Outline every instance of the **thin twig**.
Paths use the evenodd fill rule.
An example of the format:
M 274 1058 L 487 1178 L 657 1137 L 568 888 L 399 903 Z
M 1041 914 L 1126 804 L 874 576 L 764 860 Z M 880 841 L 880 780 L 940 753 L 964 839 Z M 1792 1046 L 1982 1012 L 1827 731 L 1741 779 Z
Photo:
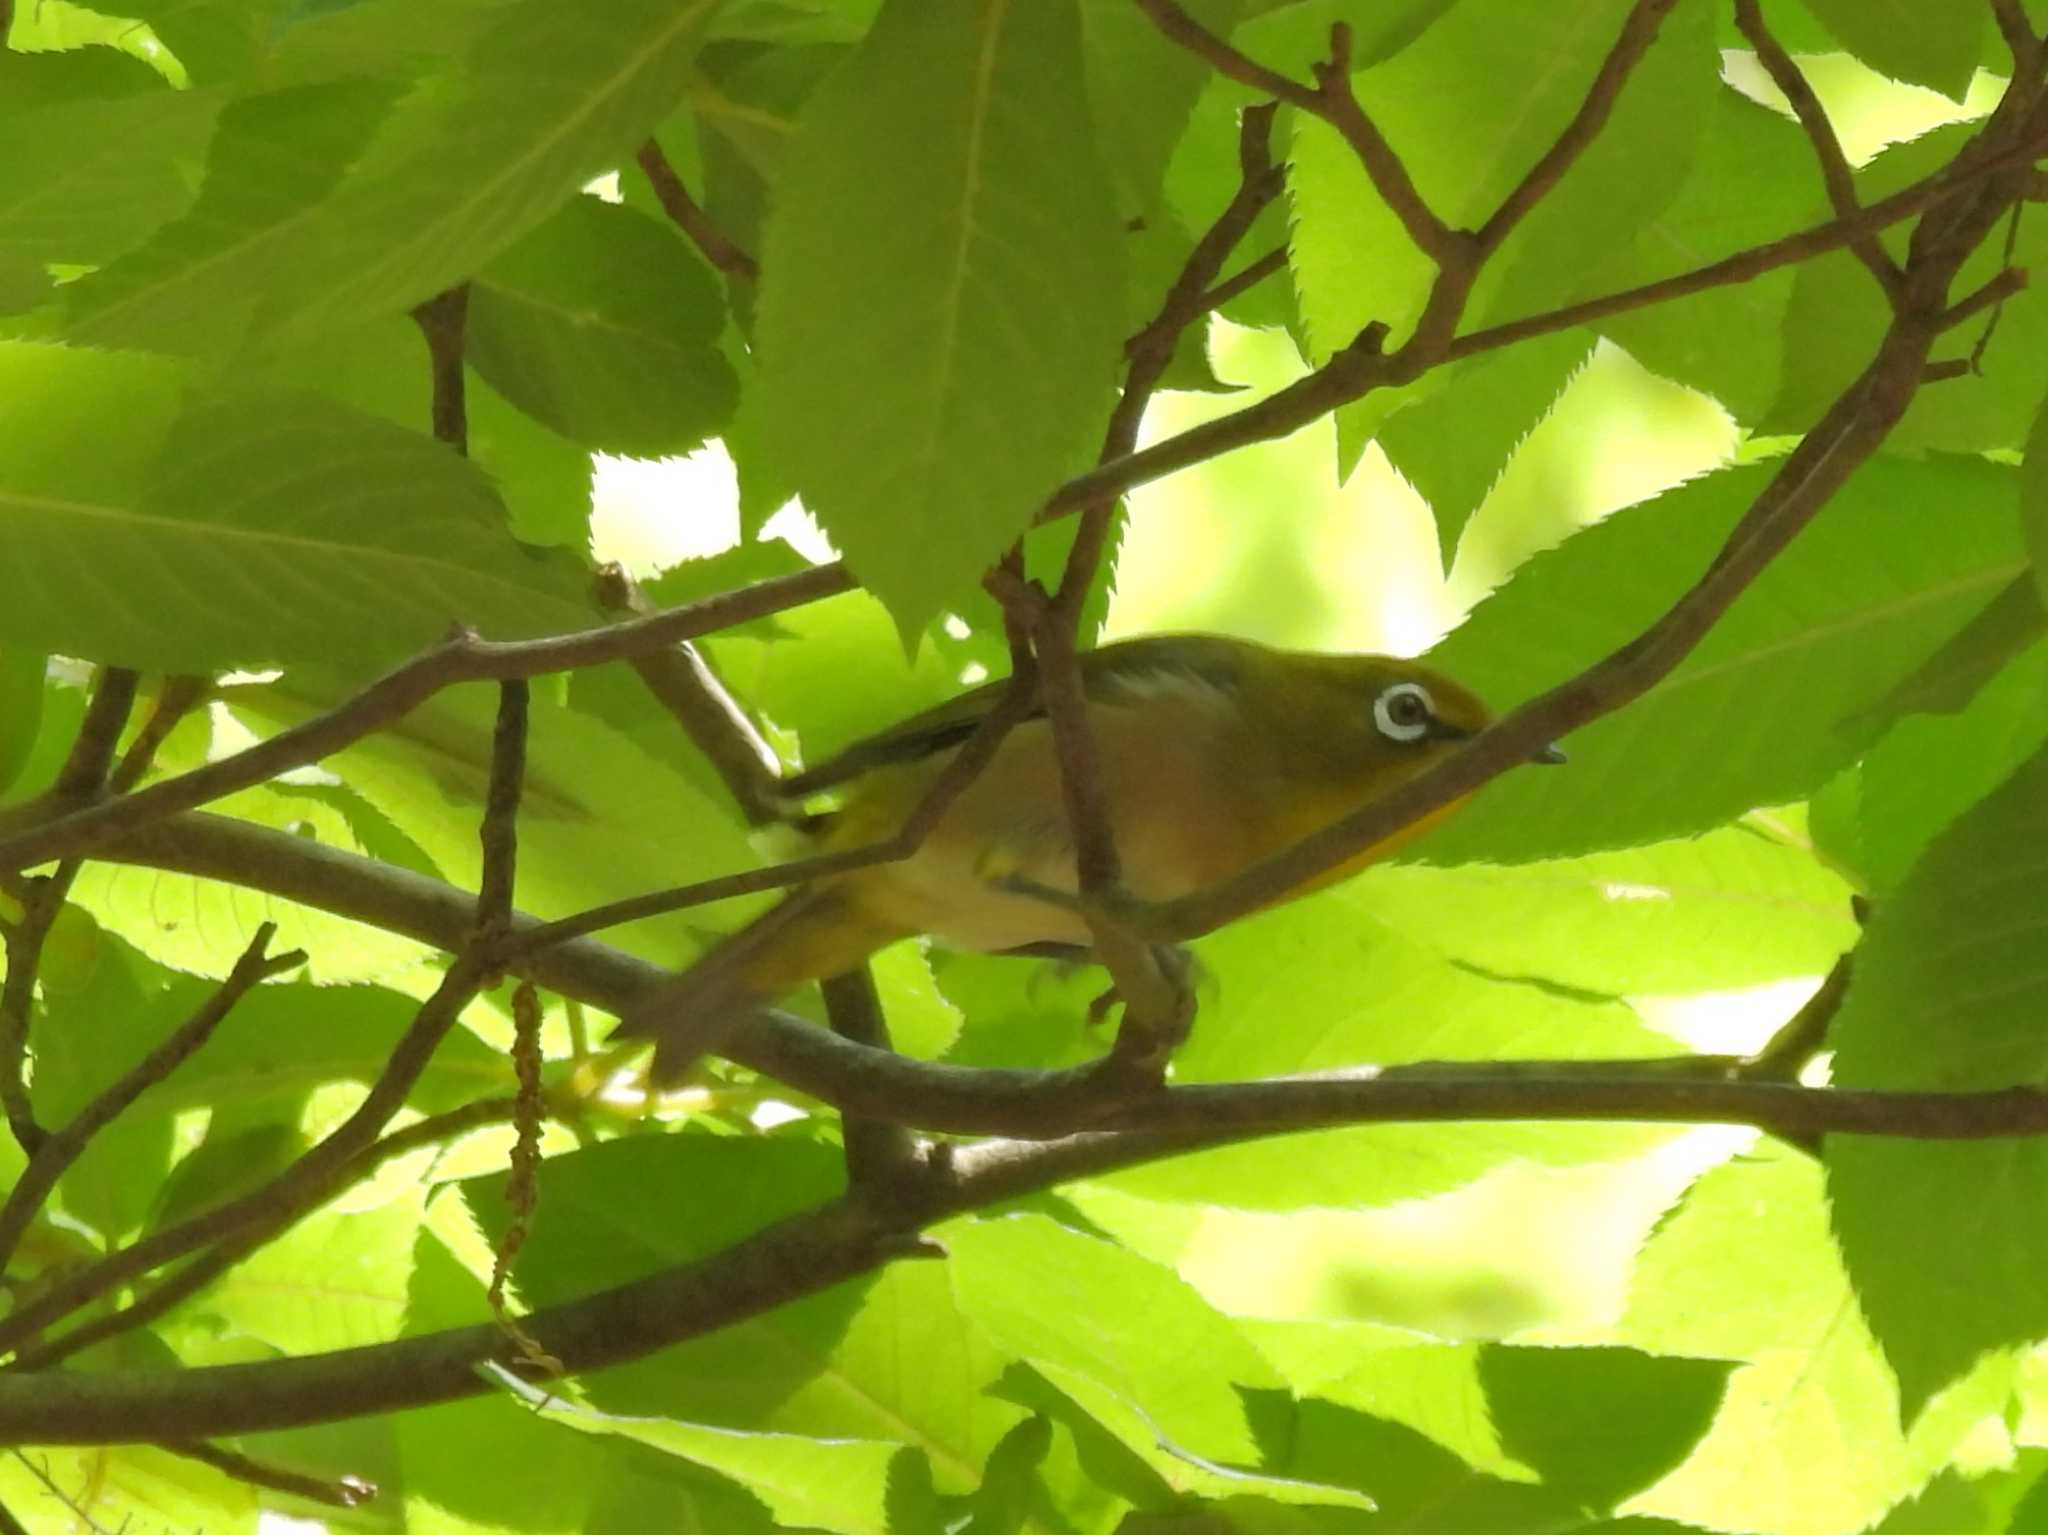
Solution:
M 468 450 L 465 365 L 466 325 L 469 285 L 463 282 L 419 304 L 411 313 L 427 344 L 431 373 L 431 424 L 435 438 L 466 457 Z
M 1604 128 L 1633 70 L 1654 42 L 1659 28 L 1677 0 L 1637 0 L 1570 122 L 1477 232 L 1477 244 L 1487 254 L 1499 249 L 1509 234 L 1556 186 Z
M 1773 82 L 1788 101 L 1812 145 L 1830 204 L 1839 220 L 1853 220 L 1861 211 L 1852 172 L 1827 113 L 1808 81 L 1765 22 L 1757 0 L 1735 0 L 1736 23 Z M 1901 281 L 1899 268 L 1872 233 L 1865 232 L 1849 240 L 1849 248 L 1877 281 L 1887 298 L 1896 303 Z
M 47 1133 L 0 1207 L 0 1269 L 4 1269 L 25 1231 L 58 1181 L 85 1150 L 92 1139 L 149 1088 L 165 1080 L 200 1047 L 239 1001 L 256 985 L 303 963 L 306 956 L 297 950 L 271 957 L 264 953 L 275 933 L 275 923 L 263 923 L 226 977 L 203 1004 L 143 1058 L 90 1101 L 61 1129 Z
M 1066 818 L 1074 844 L 1077 882 L 1083 896 L 1112 895 L 1121 889 L 1121 867 L 1112 829 L 1112 815 L 1094 744 L 1077 650 L 1080 618 L 1099 574 L 1116 510 L 1115 499 L 1106 498 L 1084 509 L 1057 591 L 1047 604 L 1010 595 L 1005 612 L 1019 631 L 1027 625 L 1041 672 L 1041 693 L 1052 728 Z M 1182 334 L 1205 313 L 1204 298 L 1232 252 L 1282 185 L 1270 151 L 1276 106 L 1249 107 L 1242 115 L 1239 139 L 1239 186 L 1228 204 L 1194 245 L 1152 320 L 1128 348 L 1129 360 L 1123 390 L 1106 427 L 1100 458 L 1104 463 L 1127 456 L 1135 445 L 1143 416 Z M 1158 1073 L 1191 1019 L 1192 1001 L 1182 977 L 1163 968 L 1147 947 L 1111 924 L 1097 919 L 1089 923 L 1094 950 L 1109 969 L 1126 1009 L 1116 1057 L 1147 1072 Z
M 26 1079 L 36 992 L 45 945 L 80 869 L 77 858 L 63 860 L 52 874 L 33 883 L 24 894 L 22 919 L 4 933 L 8 972 L 0 989 L 0 1104 L 16 1142 L 32 1160 L 48 1135 L 36 1119 Z M 55 780 L 53 795 L 66 802 L 97 796 L 102 790 L 137 693 L 138 674 L 125 668 L 102 668 L 76 735 Z
M 68 854 L 319 760 L 393 721 L 443 688 L 460 682 L 536 676 L 624 659 L 851 590 L 854 578 L 836 562 L 630 621 L 576 634 L 519 642 L 452 641 L 416 657 L 336 709 L 227 758 L 112 802 L 52 816 L 42 802 L 11 809 L 1 821 L 0 873 Z M 2030 161 L 2035 147 L 2021 143 L 1971 155 L 1868 207 L 1857 221 L 1832 220 L 1664 279 L 1456 337 L 1428 366 L 1452 362 L 1608 317 L 1741 282 L 1843 246 L 1856 233 L 1888 226 L 1970 192 L 1979 181 Z M 1378 385 L 1410 382 L 1427 370 L 1419 355 L 1382 358 L 1369 342 L 1384 329 L 1370 326 L 1360 339 L 1306 378 L 1252 405 L 1071 478 L 1050 496 L 1040 518 L 1051 520 L 1251 443 L 1282 437 Z
M 722 232 L 690 195 L 656 140 L 649 138 L 636 153 L 636 160 L 665 211 L 711 265 L 737 280 L 749 283 L 758 280 L 759 266 L 754 258 Z
M 159 1446 L 172 1454 L 205 1464 L 240 1482 L 331 1507 L 344 1509 L 362 1506 L 377 1497 L 378 1486 L 353 1475 L 330 1479 L 271 1465 L 226 1447 L 200 1441 L 165 1441 Z
M 81 799 L 99 792 L 105 784 L 122 733 L 131 712 L 138 685 L 138 673 L 125 668 L 106 668 L 100 672 L 80 728 L 54 781 L 53 792 L 60 799 Z
M 1991 0 L 1991 8 L 2003 39 L 2012 57 L 2015 79 L 2033 75 L 2039 66 L 2041 43 L 2032 30 L 2031 25 L 2019 0 Z
M 1038 708 L 1036 672 L 1029 665 L 1013 673 L 1008 687 L 959 750 L 947 762 L 908 817 L 889 838 L 862 847 L 800 859 L 632 897 L 519 931 L 503 950 L 508 964 L 517 964 L 549 948 L 616 925 L 732 897 L 791 887 L 820 878 L 911 857 L 937 826 L 953 803 L 989 764 L 1008 733 Z
M 1899 308 L 1872 362 L 1788 458 L 1695 585 L 1655 624 L 1607 658 L 1522 708 L 1405 783 L 1303 842 L 1206 891 L 1141 908 L 1124 904 L 1113 915 L 1147 937 L 1165 941 L 1194 936 L 1264 905 L 1525 760 L 1550 742 L 1638 697 L 1670 673 L 1736 599 L 1888 435 L 1922 381 L 1930 347 L 1943 326 L 1944 295 L 1956 272 L 2021 190 L 2010 175 L 2006 185 L 1981 188 L 1968 205 L 1924 222 L 1914 236 Z
M 159 687 L 143 724 L 107 780 L 107 790 L 117 795 L 131 792 L 146 774 L 163 744 L 178 724 L 204 701 L 212 686 L 211 679 L 203 676 L 179 674 L 166 677 Z
M 479 1100 L 417 1121 L 384 1136 L 365 1149 L 350 1166 L 348 1176 L 349 1183 L 361 1182 L 388 1161 L 446 1142 L 473 1131 L 514 1120 L 521 1110 L 518 1096 Z
M 842 1117 L 842 1133 L 849 1188 L 866 1200 L 886 1202 L 898 1197 L 922 1167 L 916 1140 L 906 1128 L 889 1121 L 871 1119 L 857 1114 Z M 828 1020 L 839 1035 L 860 1045 L 886 1052 L 890 1047 L 888 1029 L 871 971 L 864 965 L 850 972 L 824 980 L 821 986 Z
M 479 991 L 489 972 L 488 957 L 472 952 L 456 960 L 395 1045 L 382 1071 L 350 1117 L 279 1175 L 258 1188 L 149 1235 L 62 1279 L 0 1320 L 0 1349 L 19 1349 L 15 1368 L 40 1367 L 68 1356 L 82 1346 L 161 1315 L 170 1305 L 153 1290 L 126 1309 L 31 1350 L 19 1346 L 59 1319 L 113 1289 L 213 1243 L 234 1262 L 331 1195 L 348 1168 L 399 1110 L 460 1012 Z M 160 1292 L 184 1274 L 183 1270 L 157 1287 Z M 191 1292 L 192 1287 L 170 1292 L 175 1299 Z
M 398 1112 L 440 1042 L 498 965 L 497 948 L 510 928 L 516 857 L 516 819 L 525 766 L 528 685 L 519 678 L 501 683 L 489 786 L 479 834 L 483 852 L 483 871 L 471 939 L 399 1041 L 357 1110 L 335 1131 L 262 1187 L 120 1249 L 58 1284 L 0 1321 L 0 1347 L 17 1349 L 16 1368 L 46 1368 L 90 1344 L 154 1320 L 330 1195 L 353 1163 Z M 101 1294 L 211 1243 L 212 1248 L 126 1307 L 50 1340 L 21 1347 L 53 1322 Z
M 696 646 L 682 641 L 675 646 L 636 657 L 630 663 L 650 693 L 678 723 L 714 769 L 750 825 L 767 825 L 778 818 L 778 759 L 765 738 Z M 643 614 L 652 611 L 635 583 L 620 566 L 610 565 L 600 571 L 596 588 L 599 604 L 611 611 Z
M 109 1535 L 105 1528 L 92 1519 L 87 1511 L 77 1499 L 66 1493 L 50 1473 L 47 1454 L 40 1466 L 18 1447 L 8 1451 L 43 1487 L 50 1496 L 71 1515 L 76 1527 L 87 1535 Z M 125 1518 L 120 1535 L 127 1535 L 127 1522 Z
M 1222 308 L 1269 277 L 1288 269 L 1288 249 L 1283 245 L 1268 252 L 1231 277 L 1218 283 L 1201 296 L 1200 306 L 1204 312 L 1213 312 Z
M 1310 87 L 1257 63 L 1203 26 L 1175 0 L 1136 0 L 1136 4 L 1166 37 L 1208 62 L 1218 73 L 1324 120 L 1344 138 L 1380 194 L 1419 250 L 1441 261 L 1454 251 L 1459 237 L 1428 207 L 1401 160 L 1356 99 L 1350 83 L 1350 27 L 1340 22 L 1332 27 L 1330 58 L 1317 67 L 1317 83 Z
M 1853 950 L 1842 955 L 1813 996 L 1778 1030 L 1766 1044 L 1740 1065 L 1737 1074 L 1741 1079 L 1759 1081 L 1797 1081 L 1802 1071 L 1824 1047 L 1827 1033 L 1846 996 L 1852 972 Z
M 2028 286 L 2030 274 L 2024 269 L 2008 267 L 1943 312 L 1940 321 L 1942 330 L 1952 329 L 1966 322 L 1975 315 L 1999 305 Z
M 1239 410 L 1161 440 L 1116 461 L 1069 479 L 1048 498 L 1042 521 L 1068 516 L 1106 495 L 1116 495 L 1252 443 L 1278 439 L 1379 386 L 1411 383 L 1433 367 L 1470 358 L 1540 336 L 1753 279 L 1844 246 L 1857 231 L 1881 229 L 1969 194 L 1982 180 L 2027 164 L 2036 151 L 2025 144 L 1965 155 L 1920 181 L 1868 206 L 1857 221 L 1831 220 L 1665 278 L 1457 336 L 1430 362 L 1407 350 L 1386 358 L 1368 341 L 1378 322 L 1330 361 L 1293 384 Z
M 629 658 L 853 588 L 852 578 L 841 565 L 828 565 L 758 583 L 655 614 L 575 634 L 528 641 L 492 642 L 461 633 L 408 661 L 337 707 L 232 755 L 112 800 L 72 810 L 60 801 L 14 808 L 6 820 L 19 828 L 0 836 L 0 871 L 28 867 L 52 857 L 88 852 L 100 841 L 263 782 L 293 768 L 309 765 L 396 721 L 441 690 L 458 683 L 526 678 Z M 54 809 L 61 812 L 36 821 L 28 817 Z

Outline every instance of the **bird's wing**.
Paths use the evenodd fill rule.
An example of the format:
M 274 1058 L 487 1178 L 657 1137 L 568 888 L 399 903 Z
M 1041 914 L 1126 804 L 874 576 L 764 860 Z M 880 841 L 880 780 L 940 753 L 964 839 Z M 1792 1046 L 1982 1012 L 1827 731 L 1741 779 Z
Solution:
M 1134 702 L 1154 695 L 1160 685 L 1196 685 L 1225 695 L 1239 686 L 1245 644 L 1212 636 L 1183 634 L 1154 636 L 1118 642 L 1080 655 L 1084 687 L 1090 698 L 1105 703 Z M 956 747 L 975 732 L 1008 687 L 1007 677 L 983 684 L 851 745 L 822 762 L 784 780 L 783 792 L 794 798 L 835 787 L 879 767 L 916 760 Z M 1025 718 L 1043 718 L 1042 704 Z

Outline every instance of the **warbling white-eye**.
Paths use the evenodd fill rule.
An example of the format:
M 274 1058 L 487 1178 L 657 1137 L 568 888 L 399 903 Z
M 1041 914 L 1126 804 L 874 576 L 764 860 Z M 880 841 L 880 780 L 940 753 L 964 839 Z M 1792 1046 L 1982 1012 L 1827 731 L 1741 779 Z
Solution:
M 1140 899 L 1169 899 L 1224 879 L 1330 824 L 1414 775 L 1489 723 L 1489 709 L 1466 688 L 1415 662 L 1381 656 L 1302 653 L 1221 636 L 1180 634 L 1113 642 L 1080 657 L 1097 763 L 1127 891 Z M 800 889 L 713 948 L 629 1013 L 615 1037 L 654 1037 L 656 1080 L 676 1077 L 749 1011 L 807 982 L 845 973 L 894 940 L 926 933 L 953 947 L 989 951 L 1088 943 L 1087 929 L 1075 911 L 1005 886 L 1009 880 L 1073 893 L 1078 883 L 1051 728 L 1041 713 L 1019 725 L 910 858 L 821 879 Z M 997 681 L 909 719 L 801 775 L 799 787 L 845 783 L 843 807 L 805 823 L 815 852 L 866 846 L 895 832 L 1000 695 Z M 1289 899 L 1342 879 L 1414 838 L 1457 808 L 1456 801 L 1290 892 Z M 1562 761 L 1554 747 L 1537 760 Z

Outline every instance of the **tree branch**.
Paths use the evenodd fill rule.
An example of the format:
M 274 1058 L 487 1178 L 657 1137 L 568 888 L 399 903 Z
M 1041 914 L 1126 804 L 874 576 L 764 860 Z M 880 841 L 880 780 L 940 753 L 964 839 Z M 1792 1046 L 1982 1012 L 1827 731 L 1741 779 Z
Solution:
M 842 1117 L 842 1134 L 849 1189 L 865 1201 L 893 1202 L 921 1168 L 922 1153 L 914 1137 L 900 1124 L 859 1115 Z M 886 1053 L 890 1048 L 888 1028 L 870 969 L 865 966 L 824 980 L 821 985 L 828 1019 L 837 1035 L 860 1045 Z
M 378 1490 L 375 1485 L 353 1476 L 328 1479 L 267 1464 L 234 1450 L 210 1443 L 167 1441 L 161 1447 L 172 1453 L 209 1466 L 234 1479 L 267 1490 L 342 1509 L 360 1507 L 375 1498 Z
M 1080 619 L 1099 574 L 1118 502 L 1107 496 L 1084 509 L 1056 594 L 1046 603 L 1012 585 L 1003 591 L 1013 625 L 1028 631 L 1041 673 L 1040 690 L 1052 728 L 1066 818 L 1074 845 L 1078 886 L 1084 897 L 1115 896 L 1121 889 L 1121 869 L 1107 797 L 1094 747 L 1078 653 Z M 1206 293 L 1263 208 L 1279 194 L 1282 179 L 1272 160 L 1270 144 L 1275 105 L 1246 108 L 1239 128 L 1239 185 L 1229 202 L 1191 250 L 1153 319 L 1129 345 L 1125 385 L 1106 425 L 1101 461 L 1126 457 L 1135 445 L 1143 417 L 1183 333 L 1204 314 Z M 1095 954 L 1109 969 L 1125 1008 L 1115 1058 L 1156 1082 L 1192 1019 L 1192 999 L 1181 974 L 1116 925 L 1091 916 L 1089 926 Z M 1140 4 L 1171 6 L 1171 0 L 1140 0 Z
M 442 689 L 462 682 L 513 680 L 630 658 L 854 588 L 851 575 L 836 563 L 764 581 L 655 614 L 574 634 L 529 641 L 491 642 L 461 633 L 397 668 L 336 708 L 225 758 L 119 798 L 74 808 L 60 796 L 13 808 L 1 820 L 0 852 L 0 871 L 25 868 L 53 857 L 90 852 L 100 841 L 263 782 L 293 768 L 309 765 L 396 721 Z
M 523 680 L 502 683 L 486 803 L 480 830 L 484 858 L 481 886 L 461 952 L 431 997 L 421 1006 L 357 1109 L 331 1134 L 266 1184 L 122 1248 L 56 1283 L 0 1320 L 0 1349 L 16 1350 L 14 1369 L 43 1369 L 94 1343 L 159 1317 L 328 1197 L 399 1110 L 457 1016 L 501 965 L 498 948 L 511 926 L 517 812 L 525 761 L 527 688 Z M 25 1345 L 55 1322 L 112 1289 L 210 1244 L 212 1248 L 129 1305 L 53 1339 Z
M 1501 203 L 1478 232 L 1477 243 L 1484 253 L 1497 251 L 1512 231 L 1558 184 L 1604 128 L 1632 72 L 1651 45 L 1676 0 L 1637 0 L 1573 117 L 1546 152 Z
M 1860 212 L 1854 178 L 1825 110 L 1803 74 L 1767 26 L 1756 0 L 1736 0 L 1736 22 L 1769 76 L 1788 101 L 1812 145 L 1830 203 L 1839 221 L 1854 221 Z M 1851 237 L 1848 246 L 1876 280 L 1888 299 L 1897 302 L 1901 279 L 1899 269 L 1870 231 Z
M 0 1207 L 0 1270 L 4 1270 L 20 1240 L 56 1183 L 84 1151 L 90 1140 L 149 1088 L 165 1079 L 195 1053 L 243 996 L 263 981 L 305 962 L 300 950 L 269 957 L 265 953 L 276 925 L 264 922 L 225 979 L 198 1009 L 137 1063 L 78 1111 L 68 1124 L 44 1137 Z
M 1397 357 L 1383 358 L 1368 333 L 1304 378 L 1238 411 L 1184 431 L 1068 480 L 1049 497 L 1041 519 L 1065 517 L 1104 495 L 1116 495 L 1250 444 L 1284 437 L 1376 387 L 1414 382 L 1432 367 L 1458 361 L 1541 336 L 1724 286 L 1736 285 L 1839 248 L 1860 231 L 1881 229 L 1965 195 L 1984 179 L 2029 164 L 2036 151 L 2029 143 L 1963 155 L 1941 170 L 1867 207 L 1858 221 L 1832 220 L 1665 278 L 1456 337 L 1428 364 L 1405 348 Z
M 30 1035 L 44 947 L 81 866 L 75 858 L 61 863 L 51 875 L 31 885 L 24 899 L 21 921 L 5 932 L 7 974 L 0 988 L 0 1104 L 17 1144 L 32 1160 L 48 1136 L 35 1117 L 27 1081 Z M 56 776 L 54 792 L 65 795 L 96 795 L 106 783 L 122 731 L 132 710 L 138 682 L 137 673 L 123 668 L 102 668 L 79 729 Z
M 673 717 L 717 773 L 750 825 L 774 822 L 779 789 L 776 754 L 697 648 L 686 641 L 636 657 L 630 663 L 651 695 Z M 615 564 L 600 569 L 597 586 L 598 603 L 609 611 L 645 614 L 652 611 L 634 580 Z
M 491 967 L 489 955 L 475 950 L 456 961 L 396 1045 L 386 1066 L 351 1116 L 286 1170 L 261 1187 L 144 1237 L 63 1278 L 0 1320 L 0 1348 L 17 1350 L 14 1370 L 42 1369 L 91 1344 L 155 1318 L 328 1197 L 346 1172 L 400 1108 L 443 1037 L 480 988 Z M 32 1347 L 22 1346 L 54 1323 L 115 1288 L 211 1244 L 216 1249 L 165 1280 L 128 1307 Z
M 1036 1144 L 1003 1140 L 967 1147 L 929 1165 L 917 1195 L 884 1211 L 839 1201 L 781 1221 L 706 1259 L 529 1315 L 524 1323 L 541 1346 L 575 1373 L 616 1364 L 741 1321 L 868 1271 L 909 1250 L 916 1231 L 938 1220 L 1160 1157 L 1286 1130 L 1401 1119 L 1580 1119 L 1753 1124 L 1779 1135 L 1868 1134 L 1940 1139 L 2048 1133 L 2048 1094 L 2027 1087 L 1967 1095 L 1860 1092 L 1725 1080 L 1619 1080 L 1584 1077 L 1490 1079 L 1473 1075 L 1404 1082 L 1391 1074 L 1347 1073 L 1269 1083 L 1173 1088 L 1131 1111 L 1124 1133 L 1092 1131 Z M 0 1439 L 99 1444 L 257 1432 L 422 1406 L 489 1390 L 477 1367 L 491 1362 L 518 1373 L 517 1347 L 493 1324 L 308 1357 L 171 1372 L 0 1374 Z
M 1871 362 L 1791 454 L 1693 587 L 1656 623 L 1608 657 L 1521 708 L 1397 788 L 1313 836 L 1216 886 L 1175 900 L 1146 906 L 1118 902 L 1112 916 L 1150 939 L 1169 941 L 1198 935 L 1268 903 L 1524 761 L 1551 742 L 1641 696 L 1674 670 L 1729 607 L 1884 440 L 1920 386 L 1931 346 L 1947 322 L 1946 293 L 1959 267 L 2024 189 L 2020 173 L 2009 171 L 1980 187 L 1966 206 L 1928 214 L 1915 236 L 1894 319 Z
M 690 195 L 656 140 L 649 138 L 636 153 L 636 160 L 665 211 L 711 265 L 737 281 L 752 283 L 759 278 L 759 266 L 753 257 L 724 234 Z

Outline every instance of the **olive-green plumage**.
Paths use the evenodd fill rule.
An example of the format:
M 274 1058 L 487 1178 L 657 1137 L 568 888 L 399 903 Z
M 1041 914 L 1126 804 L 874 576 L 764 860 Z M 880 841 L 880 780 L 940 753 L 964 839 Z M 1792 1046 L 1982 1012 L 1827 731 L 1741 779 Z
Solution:
M 1380 656 L 1296 653 L 1215 635 L 1173 635 L 1119 642 L 1088 653 L 1081 660 L 1097 761 L 1127 888 L 1139 898 L 1168 899 L 1223 879 L 1329 824 L 1417 773 L 1489 721 L 1488 709 L 1466 689 L 1417 663 Z M 685 1069 L 749 1010 L 807 982 L 846 972 L 892 940 L 923 933 L 962 949 L 997 950 L 1088 941 L 1075 913 L 1003 886 L 1008 878 L 1072 892 L 1077 879 L 1050 726 L 1037 716 L 1018 726 L 911 858 L 825 879 L 803 888 L 715 947 L 630 1013 L 618 1033 L 657 1040 L 656 1077 L 668 1080 Z M 815 851 L 865 846 L 895 831 L 1000 694 L 997 682 L 872 736 L 792 782 L 800 793 L 844 784 L 844 808 L 809 824 Z M 1451 805 L 1291 893 L 1298 895 L 1345 877 L 1428 829 Z

